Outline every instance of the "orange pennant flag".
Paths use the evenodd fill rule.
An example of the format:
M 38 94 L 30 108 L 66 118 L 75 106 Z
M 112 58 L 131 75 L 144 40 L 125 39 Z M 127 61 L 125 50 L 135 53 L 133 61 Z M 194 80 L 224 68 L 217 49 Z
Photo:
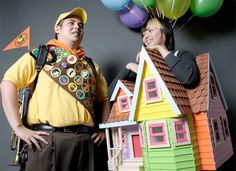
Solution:
M 11 42 L 2 50 L 4 51 L 9 50 L 17 48 L 19 48 L 23 47 L 28 46 L 28 50 L 29 49 L 30 41 L 30 27 L 27 28 L 19 35 Z

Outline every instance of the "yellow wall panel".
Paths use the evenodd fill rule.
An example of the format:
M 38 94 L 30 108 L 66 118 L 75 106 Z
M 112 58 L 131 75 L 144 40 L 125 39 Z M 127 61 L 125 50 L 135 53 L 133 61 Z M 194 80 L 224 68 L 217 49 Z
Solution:
M 154 76 L 149 68 L 145 62 L 143 72 L 143 74 L 141 79 L 141 83 L 139 91 L 137 107 L 136 108 L 136 112 L 135 116 L 136 116 L 135 120 L 139 121 L 148 120 L 165 118 L 170 117 L 176 117 L 172 108 L 169 102 L 165 96 L 163 94 L 161 89 L 162 97 L 162 101 L 150 103 L 147 103 L 145 102 L 144 93 L 143 81 L 145 78 L 152 77 Z

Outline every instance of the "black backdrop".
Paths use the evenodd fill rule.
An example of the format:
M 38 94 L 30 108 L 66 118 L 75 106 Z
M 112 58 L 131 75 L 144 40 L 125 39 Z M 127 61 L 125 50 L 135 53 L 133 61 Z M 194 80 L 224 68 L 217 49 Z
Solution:
M 141 38 L 137 28 L 136 30 L 129 29 L 120 22 L 117 16 L 117 12 L 110 10 L 103 5 L 100 0 L 59 0 L 55 1 L 49 0 L 0 0 L 0 49 L 2 49 L 22 31 L 28 26 L 31 26 L 31 47 L 39 46 L 37 44 L 45 43 L 49 39 L 53 38 L 53 25 L 59 13 L 69 10 L 77 6 L 84 7 L 88 13 L 88 22 L 85 28 L 85 36 L 82 44 L 88 56 L 92 57 L 100 66 L 109 84 L 122 67 L 123 67 L 129 62 L 134 60 L 137 53 L 141 48 Z M 215 15 L 205 18 L 193 17 L 189 22 L 188 20 L 192 15 L 190 11 L 177 21 L 175 26 L 176 48 L 184 48 L 190 50 L 194 55 L 209 52 L 216 70 L 229 110 L 227 111 L 232 139 L 233 143 L 234 153 L 236 148 L 235 132 L 236 102 L 236 68 L 236 4 L 235 0 L 225 0 L 222 7 Z M 4 115 L 2 107 L 0 107 L 0 170 L 9 171 L 17 170 L 17 168 L 7 166 L 13 158 L 13 154 L 9 149 L 10 138 L 11 130 Z M 0 79 L 2 79 L 3 75 L 7 68 L 17 60 L 26 50 L 26 48 L 21 48 L 6 52 L 0 51 Z M 231 159 L 224 164 L 219 170 L 235 170 L 235 154 Z M 106 149 L 102 148 L 98 154 L 100 159 L 99 164 L 102 164 L 106 159 L 105 153 Z M 182 25 L 183 27 L 179 30 Z

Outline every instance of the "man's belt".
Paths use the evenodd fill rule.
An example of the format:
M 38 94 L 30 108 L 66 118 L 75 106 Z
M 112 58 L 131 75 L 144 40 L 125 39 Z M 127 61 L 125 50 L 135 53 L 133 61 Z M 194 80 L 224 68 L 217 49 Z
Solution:
M 83 133 L 87 133 L 91 134 L 93 131 L 93 127 L 82 125 L 71 126 L 63 127 L 54 127 L 50 125 L 44 124 L 36 124 L 31 126 L 31 129 L 37 131 L 50 131 L 55 132 L 72 133 L 77 133 L 81 134 Z

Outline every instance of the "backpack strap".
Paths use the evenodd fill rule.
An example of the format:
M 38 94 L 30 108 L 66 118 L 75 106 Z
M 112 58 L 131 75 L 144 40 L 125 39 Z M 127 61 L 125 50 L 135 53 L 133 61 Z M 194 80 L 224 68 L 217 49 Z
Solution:
M 36 61 L 35 66 L 37 73 L 37 74 L 34 81 L 33 86 L 32 88 L 34 89 L 36 85 L 38 80 L 38 76 L 40 72 L 46 63 L 51 63 L 56 60 L 56 56 L 54 52 L 55 51 L 50 50 L 50 48 L 46 45 L 39 45 L 39 48 L 33 49 L 34 50 L 30 51 L 30 54 L 35 60 Z M 51 54 L 52 58 L 52 60 L 48 61 L 47 62 L 49 52 Z
M 91 68 L 95 78 L 96 79 L 97 74 L 95 65 L 93 60 L 92 59 L 92 58 L 86 56 L 85 59 L 87 61 Z

